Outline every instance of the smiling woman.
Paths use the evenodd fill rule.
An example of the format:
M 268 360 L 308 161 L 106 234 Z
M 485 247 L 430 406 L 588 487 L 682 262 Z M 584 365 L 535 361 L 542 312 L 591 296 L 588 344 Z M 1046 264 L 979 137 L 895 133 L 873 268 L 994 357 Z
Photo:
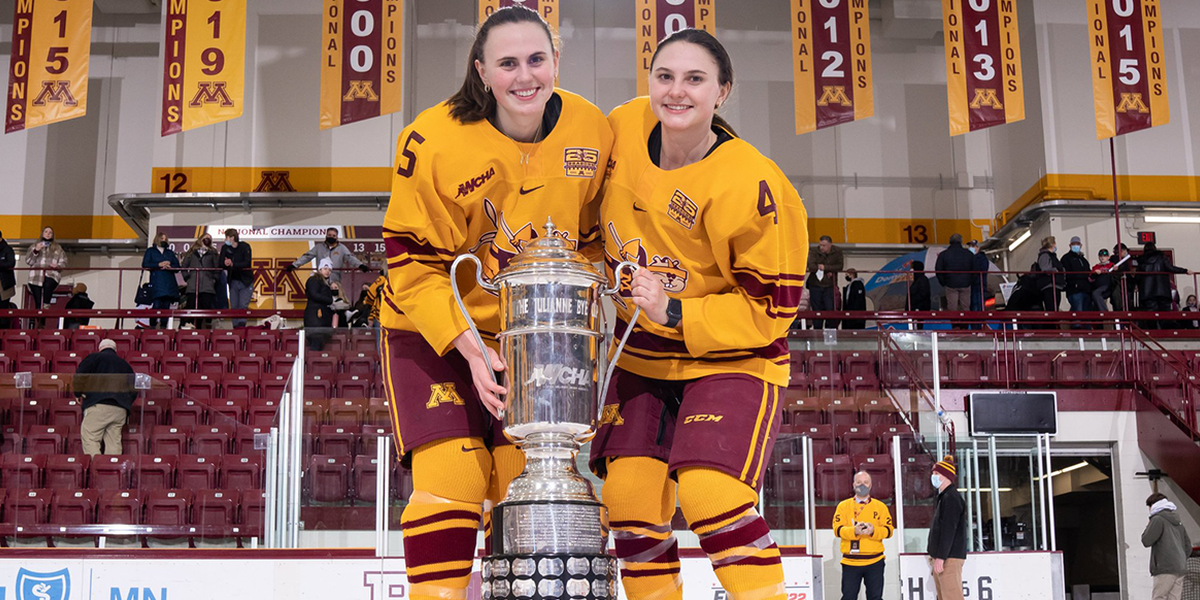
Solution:
M 476 253 L 490 278 L 537 236 L 549 217 L 555 234 L 593 260 L 599 260 L 599 193 L 612 143 L 612 131 L 600 110 L 579 96 L 554 87 L 560 59 L 552 31 L 537 13 L 520 6 L 495 10 L 481 26 L 471 49 L 462 88 L 447 101 L 425 111 L 400 134 L 384 234 L 388 260 L 389 295 L 379 317 L 384 330 L 384 377 L 402 461 L 412 464 L 414 492 L 402 516 L 408 575 L 413 599 L 465 597 L 476 540 L 476 531 L 485 498 L 498 503 L 511 480 L 522 471 L 524 457 L 502 434 L 502 423 L 496 418 L 505 389 L 493 380 L 493 372 L 506 370 L 494 349 L 499 324 L 497 299 L 473 283 L 463 287 L 467 309 L 492 347 L 480 350 L 452 301 L 448 267 L 454 255 Z

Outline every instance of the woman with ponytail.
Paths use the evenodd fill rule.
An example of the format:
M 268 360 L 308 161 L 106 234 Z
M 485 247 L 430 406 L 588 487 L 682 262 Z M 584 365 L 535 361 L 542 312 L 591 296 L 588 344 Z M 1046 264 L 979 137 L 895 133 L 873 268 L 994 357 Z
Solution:
M 399 135 L 390 202 L 383 225 L 389 272 L 380 314 L 385 388 L 391 406 L 396 443 L 402 463 L 411 465 L 414 490 L 402 517 L 410 596 L 415 600 L 465 598 L 476 546 L 476 534 L 485 499 L 497 503 L 523 467 L 523 454 L 505 439 L 499 414 L 506 389 L 493 380 L 493 372 L 506 370 L 497 352 L 498 298 L 475 285 L 473 277 L 460 277 L 465 303 L 488 346 L 486 353 L 477 346 L 453 300 L 448 268 L 456 256 L 470 252 L 482 259 L 485 277 L 493 276 L 542 231 L 548 218 L 554 222 L 553 232 L 594 260 L 599 260 L 598 198 L 612 143 L 612 132 L 601 111 L 582 97 L 555 87 L 559 63 L 558 39 L 537 12 L 517 6 L 495 10 L 480 27 L 470 51 L 463 85 L 449 100 L 423 112 Z

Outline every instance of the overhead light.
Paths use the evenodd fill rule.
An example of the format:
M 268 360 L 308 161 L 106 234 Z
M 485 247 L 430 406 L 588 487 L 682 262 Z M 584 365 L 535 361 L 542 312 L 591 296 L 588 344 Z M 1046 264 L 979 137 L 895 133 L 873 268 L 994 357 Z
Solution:
M 1008 251 L 1013 251 L 1032 236 L 1031 230 L 1026 230 L 1024 233 L 1011 243 L 1008 247 Z
M 1080 462 L 1065 468 L 1058 470 L 1050 472 L 1047 477 L 1052 477 L 1064 474 L 1084 467 L 1088 466 L 1089 463 L 1082 461 Z M 1033 479 L 1037 480 L 1043 479 L 1039 476 Z
M 991 487 L 982 487 L 977 490 L 973 488 L 967 488 L 958 490 L 961 492 L 973 492 L 978 491 L 982 493 L 991 493 Z M 1001 493 L 1008 492 L 1012 492 L 1014 488 L 1006 487 L 1001 487 L 996 490 Z
M 1200 216 L 1168 216 L 1148 215 L 1144 217 L 1147 223 L 1164 223 L 1187 224 L 1200 224 Z

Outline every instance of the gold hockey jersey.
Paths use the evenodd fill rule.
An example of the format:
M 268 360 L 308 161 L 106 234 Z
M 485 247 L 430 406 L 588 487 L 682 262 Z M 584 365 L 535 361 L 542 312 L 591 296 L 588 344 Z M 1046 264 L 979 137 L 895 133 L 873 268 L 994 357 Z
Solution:
M 383 233 L 389 268 L 380 325 L 386 328 L 419 332 L 436 351 L 445 355 L 455 337 L 468 328 L 453 299 L 449 276 L 450 263 L 460 254 L 471 252 L 483 261 L 485 278 L 491 278 L 532 240 L 544 234 L 543 226 L 549 217 L 556 226 L 553 234 L 565 238 L 597 262 L 602 253 L 598 220 L 599 194 L 614 137 L 602 112 L 584 98 L 560 89 L 561 109 L 557 122 L 540 143 L 519 143 L 504 135 L 486 120 L 463 124 L 451 117 L 446 102 L 422 112 L 399 136 L 390 200 Z M 499 324 L 497 297 L 476 285 L 473 265 L 466 265 L 458 270 L 459 284 L 469 311 L 485 340 L 494 343 Z
M 798 193 L 778 167 L 748 143 L 736 137 L 725 142 L 700 161 L 675 170 L 663 171 L 652 162 L 648 150 L 648 139 L 657 122 L 646 97 L 635 99 L 613 110 L 609 117 L 615 140 L 601 211 L 606 267 L 610 279 L 618 262 L 628 260 L 651 270 L 663 280 L 668 296 L 681 299 L 683 318 L 678 329 L 667 328 L 640 317 L 619 361 L 621 367 L 642 376 L 671 380 L 690 379 L 720 373 L 745 373 L 785 387 L 790 375 L 786 334 L 797 313 L 808 249 L 807 216 Z M 628 276 L 617 299 L 617 335 L 623 334 L 635 306 L 628 299 Z

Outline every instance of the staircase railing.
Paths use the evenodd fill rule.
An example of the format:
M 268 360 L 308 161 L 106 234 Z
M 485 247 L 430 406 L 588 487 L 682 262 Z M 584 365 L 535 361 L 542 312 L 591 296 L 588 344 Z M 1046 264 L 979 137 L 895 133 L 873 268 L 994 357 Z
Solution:
M 934 449 L 928 448 L 921 431 L 921 417 L 923 413 L 934 419 L 938 430 L 946 435 L 948 453 L 954 453 L 956 446 L 955 434 L 953 424 L 941 411 L 935 392 L 925 380 L 920 370 L 906 355 L 909 351 L 902 348 L 888 332 L 881 332 L 879 336 L 880 349 L 879 353 L 882 384 L 882 389 L 900 415 L 904 422 L 913 432 L 917 443 L 936 459 L 940 458 Z M 906 381 L 910 398 L 903 402 L 896 394 L 896 385 L 902 381 Z M 938 357 L 931 351 L 931 359 L 936 364 Z
M 1200 398 L 1200 375 L 1190 368 L 1186 358 L 1177 351 L 1168 349 L 1141 329 L 1133 326 L 1126 330 L 1132 353 L 1133 369 L 1126 369 L 1137 389 L 1144 394 L 1151 403 L 1161 410 L 1177 425 L 1192 437 L 1194 441 L 1200 442 L 1200 431 L 1197 420 L 1197 409 Z

